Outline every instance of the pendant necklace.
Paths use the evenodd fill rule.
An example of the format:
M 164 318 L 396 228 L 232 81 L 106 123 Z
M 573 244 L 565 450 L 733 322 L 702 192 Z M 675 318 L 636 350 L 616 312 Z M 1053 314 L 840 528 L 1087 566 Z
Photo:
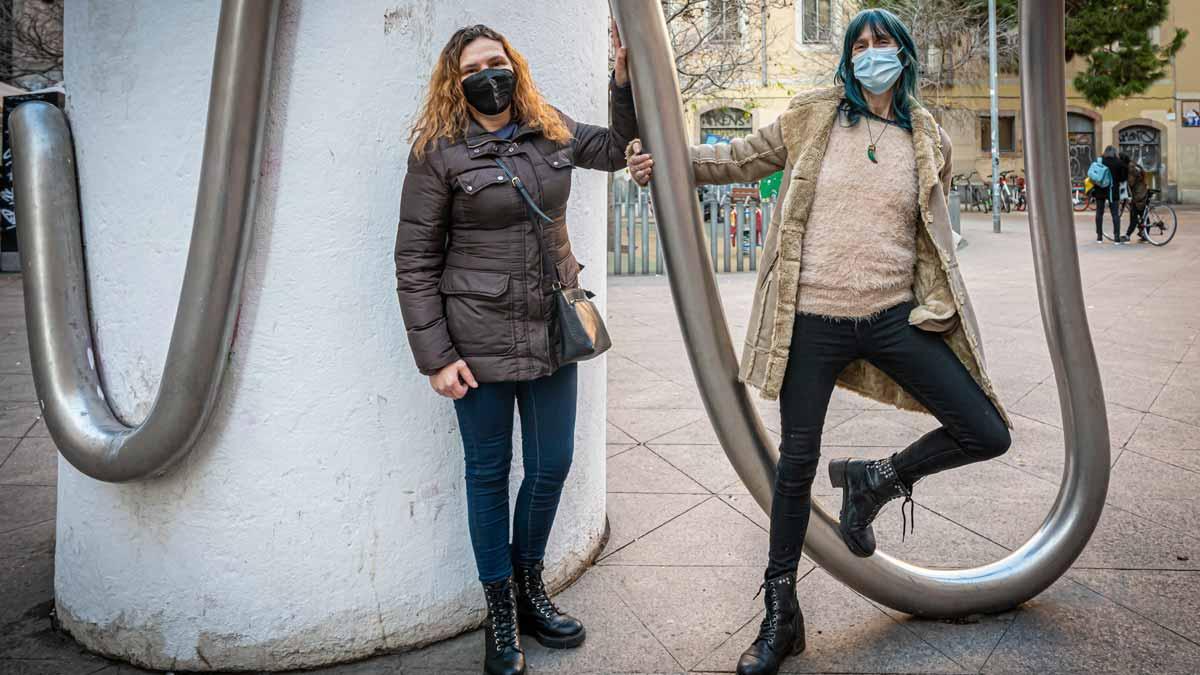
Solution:
M 878 161 L 876 155 L 876 143 L 881 139 L 883 134 L 886 133 L 887 129 L 890 126 L 885 119 L 884 128 L 881 132 L 878 137 L 874 137 L 870 127 L 870 116 L 865 116 L 867 122 L 868 134 L 870 141 L 867 150 L 867 155 L 871 162 L 878 164 Z

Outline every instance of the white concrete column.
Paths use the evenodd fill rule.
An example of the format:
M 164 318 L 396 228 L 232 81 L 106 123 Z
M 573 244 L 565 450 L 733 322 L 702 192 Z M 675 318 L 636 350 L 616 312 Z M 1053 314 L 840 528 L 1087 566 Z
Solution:
M 439 640 L 471 627 L 483 614 L 466 524 L 462 450 L 451 401 L 437 397 L 412 364 L 396 298 L 392 255 L 410 124 L 436 56 L 454 28 L 484 22 L 505 33 L 527 57 L 547 98 L 579 120 L 604 124 L 606 113 L 607 4 L 593 0 L 496 4 L 487 0 L 364 0 L 325 2 L 290 0 L 283 4 L 254 238 L 236 341 L 216 414 L 195 451 L 166 477 L 122 486 L 95 482 L 60 460 L 55 587 L 58 614 L 69 631 L 90 649 L 148 666 L 180 669 L 283 668 L 327 663 Z M 78 159 L 89 279 L 101 368 L 113 407 L 130 423 L 143 419 L 156 391 L 177 301 L 192 221 L 219 4 L 215 1 L 77 0 L 65 8 L 66 85 Z M 548 552 L 549 578 L 558 585 L 582 572 L 604 536 L 604 359 L 581 365 L 576 457 Z M 569 216 L 576 253 L 586 267 L 583 282 L 605 300 L 605 183 L 603 174 L 579 170 Z M 521 475 L 517 458 L 512 495 Z

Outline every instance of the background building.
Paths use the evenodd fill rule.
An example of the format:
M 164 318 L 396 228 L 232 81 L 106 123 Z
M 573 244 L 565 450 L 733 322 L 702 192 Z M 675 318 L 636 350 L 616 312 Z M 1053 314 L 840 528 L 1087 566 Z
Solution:
M 1067 65 L 1068 127 L 1067 151 L 1071 154 L 1072 176 L 1081 181 L 1088 163 L 1108 145 L 1119 146 L 1146 166 L 1154 185 L 1173 201 L 1200 202 L 1200 69 L 1187 65 L 1200 63 L 1200 2 L 1173 0 L 1167 20 L 1150 35 L 1154 42 L 1182 27 L 1191 33 L 1165 76 L 1141 94 L 1116 100 L 1096 109 L 1072 86 L 1072 79 L 1081 67 L 1078 58 Z M 832 83 L 845 26 L 860 6 L 855 0 L 790 0 L 772 7 L 762 30 L 740 29 L 741 38 L 753 42 L 766 57 L 765 79 L 761 70 L 747 69 L 737 84 L 688 102 L 686 109 L 697 142 L 744 135 L 774 120 L 798 91 Z M 954 141 L 954 171 L 963 175 L 975 171 L 985 179 L 990 175 L 990 124 L 985 48 L 978 63 L 951 86 L 922 95 Z M 1019 81 L 1014 68 L 999 79 L 1001 170 L 1023 170 Z M 709 3 L 725 11 L 713 20 L 746 22 L 728 9 L 740 6 L 726 1 Z

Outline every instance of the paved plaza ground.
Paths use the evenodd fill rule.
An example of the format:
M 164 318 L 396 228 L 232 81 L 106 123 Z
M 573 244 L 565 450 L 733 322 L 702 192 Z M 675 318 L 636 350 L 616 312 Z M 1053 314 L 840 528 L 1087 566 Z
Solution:
M 809 650 L 785 663 L 784 672 L 927 673 L 1200 673 L 1200 280 L 1200 212 L 1181 213 L 1181 233 L 1168 247 L 1096 245 L 1088 213 L 1076 221 L 1087 309 L 1107 397 L 1113 468 L 1107 509 L 1087 550 L 1063 579 L 1016 611 L 952 622 L 914 620 L 872 603 L 806 561 L 798 589 L 808 625 Z M 727 462 L 701 406 L 664 277 L 610 277 L 608 313 L 615 345 L 608 359 L 608 508 L 611 536 L 597 564 L 557 598 L 560 604 L 587 621 L 589 638 L 578 651 L 554 652 L 526 642 L 533 673 L 642 673 L 729 672 L 757 629 L 763 602 L 755 597 L 765 560 L 768 522 Z M 1042 521 L 1057 491 L 1063 463 L 1063 435 L 1054 379 L 1038 308 L 1027 227 L 1021 215 L 1006 216 L 1003 234 L 992 234 L 990 218 L 967 214 L 960 262 L 980 319 L 990 370 L 1015 423 L 1013 450 L 997 461 L 926 479 L 917 493 L 916 532 L 900 542 L 900 516 L 894 504 L 877 521 L 882 549 L 929 567 L 973 565 L 995 559 L 1018 547 Z M 86 653 L 51 627 L 56 453 L 37 417 L 25 339 L 19 276 L 0 276 L 0 584 L 0 673 L 142 673 Z M 839 391 L 831 406 L 824 434 L 824 456 L 883 457 L 937 425 L 930 417 L 891 410 Z M 478 673 L 483 636 L 477 631 L 417 651 L 314 672 L 331 673 Z M 754 280 L 746 273 L 720 276 L 721 290 L 735 344 L 741 344 Z M 816 487 L 817 501 L 836 510 L 836 497 L 821 470 Z M 756 398 L 768 429 L 777 435 L 779 415 L 775 404 Z

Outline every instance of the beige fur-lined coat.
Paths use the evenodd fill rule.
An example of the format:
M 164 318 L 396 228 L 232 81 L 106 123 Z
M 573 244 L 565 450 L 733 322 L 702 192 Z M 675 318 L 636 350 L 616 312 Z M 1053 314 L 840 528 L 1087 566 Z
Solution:
M 816 184 L 843 91 L 838 85 L 797 95 L 775 122 L 752 135 L 726 144 L 694 146 L 692 156 L 696 181 L 701 184 L 753 182 L 782 169 L 785 173 L 773 218 L 761 258 L 754 299 L 741 358 L 739 380 L 759 389 L 762 398 L 777 399 L 789 357 L 806 226 L 816 191 Z M 951 176 L 951 141 L 926 109 L 914 103 L 912 111 L 912 139 L 917 166 L 919 219 L 913 291 L 917 305 L 909 315 L 909 324 L 940 334 L 998 410 L 1007 423 L 1012 426 L 987 373 L 979 329 L 958 265 L 945 197 Z M 901 409 L 929 412 L 890 377 L 861 358 L 848 366 L 838 379 L 839 386 Z

